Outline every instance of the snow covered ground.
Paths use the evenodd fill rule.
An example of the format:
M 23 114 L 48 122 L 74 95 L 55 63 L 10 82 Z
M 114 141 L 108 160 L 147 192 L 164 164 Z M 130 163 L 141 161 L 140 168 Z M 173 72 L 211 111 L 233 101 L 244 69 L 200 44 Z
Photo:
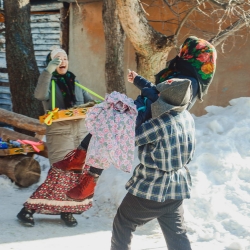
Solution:
M 197 146 L 194 160 L 189 165 L 193 181 L 192 198 L 184 201 L 185 218 L 189 236 L 193 250 L 250 250 L 250 98 L 244 97 L 236 99 L 232 99 L 227 107 L 208 106 L 206 115 L 199 117 L 195 117 Z M 16 216 L 25 201 L 44 180 L 49 168 L 48 159 L 41 157 L 36 157 L 42 168 L 42 174 L 39 183 L 33 185 L 28 188 L 20 188 L 16 186 L 5 176 L 0 176 L 0 250 L 27 250 L 54 249 L 67 250 L 71 248 L 75 250 L 109 250 L 113 218 L 120 203 L 126 192 L 124 187 L 131 174 L 124 173 L 112 167 L 102 173 L 94 197 L 94 203 L 91 209 L 80 215 L 75 216 L 79 223 L 77 227 L 73 228 L 66 227 L 59 217 L 55 216 L 35 214 L 35 228 L 25 227 L 18 222 Z M 132 241 L 132 250 L 156 250 L 166 249 L 166 245 L 156 220 L 138 228 Z M 139 162 L 135 152 L 135 166 Z

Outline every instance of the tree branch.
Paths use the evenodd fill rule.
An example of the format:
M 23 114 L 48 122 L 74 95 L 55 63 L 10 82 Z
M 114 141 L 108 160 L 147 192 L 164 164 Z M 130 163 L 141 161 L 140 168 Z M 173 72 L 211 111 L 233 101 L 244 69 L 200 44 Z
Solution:
M 220 1 L 214 0 L 209 0 L 207 1 L 215 5 L 224 9 L 225 10 L 229 7 L 239 6 L 240 5 L 244 4 L 244 0 L 229 0 L 228 3 L 221 3 Z
M 116 0 L 119 17 L 123 28 L 127 36 L 133 45 L 136 51 L 142 55 L 147 56 L 152 55 L 157 52 L 161 51 L 165 51 L 169 46 L 172 47 L 173 45 L 173 36 L 167 36 L 157 31 L 149 24 L 147 18 L 146 20 L 145 14 L 140 5 L 139 1 L 131 0 Z
M 231 25 L 227 27 L 227 28 L 220 32 L 208 42 L 212 43 L 215 46 L 217 46 L 224 41 L 231 35 L 237 31 L 241 28 L 245 26 L 246 26 L 246 24 L 245 20 L 241 19 L 235 22 Z
M 207 1 L 215 5 L 224 9 L 225 11 L 227 9 L 228 3 L 220 3 L 219 1 L 213 0 L 209 0 Z
M 181 29 L 185 23 L 188 18 L 199 5 L 205 1 L 203 1 L 199 4 L 198 4 L 190 10 L 182 20 L 179 26 L 178 27 L 178 28 L 175 33 L 176 38 L 179 34 Z

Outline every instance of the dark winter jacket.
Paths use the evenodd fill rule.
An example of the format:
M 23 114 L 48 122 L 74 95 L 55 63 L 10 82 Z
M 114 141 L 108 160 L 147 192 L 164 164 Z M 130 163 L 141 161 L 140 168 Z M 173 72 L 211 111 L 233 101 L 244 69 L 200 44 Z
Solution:
M 151 111 L 151 104 L 157 100 L 158 98 L 159 91 L 156 89 L 155 85 L 150 82 L 141 76 L 139 75 L 134 78 L 134 85 L 140 89 L 142 94 L 138 96 L 134 102 L 136 106 L 138 111 L 138 115 L 136 121 L 136 128 L 138 127 L 147 120 L 151 119 L 152 118 Z

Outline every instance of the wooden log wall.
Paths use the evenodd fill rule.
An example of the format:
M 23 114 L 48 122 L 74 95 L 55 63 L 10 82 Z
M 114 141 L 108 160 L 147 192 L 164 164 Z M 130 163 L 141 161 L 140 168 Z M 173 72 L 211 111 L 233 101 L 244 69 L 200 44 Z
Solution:
M 0 86 L 0 108 L 7 109 L 5 110 L 11 111 L 12 109 L 11 95 L 9 87 L 4 86 Z
M 34 47 L 37 64 L 40 72 L 44 69 L 46 65 L 45 66 L 46 57 L 49 51 L 54 48 L 60 47 L 60 31 L 61 33 L 60 24 L 60 12 L 58 9 L 58 13 L 54 12 L 53 11 L 51 15 L 49 12 L 45 14 L 31 14 L 31 28 Z M 3 87 L 8 81 L 8 75 L 6 67 L 5 33 L 0 33 L 0 82 Z
M 49 51 L 55 48 L 60 47 L 62 42 L 68 44 L 68 31 L 67 22 L 68 18 L 64 8 L 63 9 L 64 4 L 54 0 L 47 1 L 31 0 L 31 29 L 33 41 L 36 60 L 40 73 L 46 66 L 46 58 Z M 10 111 L 12 110 L 11 93 L 10 94 L 8 75 L 6 63 L 5 38 L 5 31 L 0 34 L 0 126 L 4 126 L 8 125 L 22 129 L 28 130 L 36 133 L 36 137 L 27 136 L 5 128 L 0 128 L 0 137 L 4 140 L 8 139 L 12 140 L 23 139 L 37 141 L 41 140 L 45 134 L 46 128 L 44 124 L 40 124 L 39 120 L 27 117 Z M 18 185 L 23 187 L 27 187 L 39 181 L 41 171 L 39 163 L 33 158 L 34 154 L 30 153 L 26 155 L 22 155 L 4 156 L 0 157 L 0 174 L 6 175 L 14 182 Z M 45 150 L 35 154 L 38 154 L 48 158 L 48 153 L 46 143 L 45 143 Z M 4 28 L 4 16 L 0 14 L 0 29 Z M 0 0 L 0 9 L 3 10 L 3 1 Z M 62 34 L 62 28 L 66 30 L 66 33 Z M 61 19 L 63 19 L 63 26 L 61 20 Z M 67 46 L 63 49 L 67 50 Z
M 0 86 L 0 108 L 2 109 L 6 109 L 4 110 L 10 111 L 12 110 L 12 106 L 11 97 L 10 88 L 6 86 Z M 0 122 L 0 127 L 8 127 L 8 124 Z
M 40 72 L 46 67 L 46 57 L 50 50 L 57 47 L 61 47 L 61 29 L 60 20 L 61 18 L 60 9 L 63 5 L 62 3 L 40 4 L 39 3 L 31 6 L 32 13 L 31 14 L 31 28 L 34 47 L 37 64 Z M 5 31 L 0 34 L 0 86 L 5 87 L 4 89 L 0 88 L 0 108 L 3 108 L 8 110 L 12 110 L 11 99 L 9 88 L 9 83 L 6 63 L 5 36 Z M 0 21 L 0 28 L 4 28 L 4 23 Z M 5 95 L 3 99 L 1 95 Z M 8 96 L 7 96 L 6 92 L 8 92 Z
M 40 72 L 46 67 L 45 61 L 47 55 L 50 50 L 56 47 L 60 47 L 62 42 L 68 45 L 68 40 L 64 40 L 68 37 L 68 27 L 65 28 L 67 22 L 65 21 L 68 19 L 67 14 L 63 14 L 67 8 L 64 8 L 65 4 L 60 3 L 56 0 L 30 0 L 31 8 L 31 29 L 34 47 L 35 55 L 38 67 Z M 10 111 L 12 110 L 11 94 L 10 92 L 7 68 L 6 63 L 5 36 L 5 31 L 0 32 L 0 108 Z M 0 9 L 3 13 L 0 13 L 0 30 L 5 28 L 4 21 L 4 10 L 3 0 L 0 0 Z M 0 127 L 8 125 L 0 122 L 0 123 Z M 65 29 L 65 32 L 62 32 L 62 29 Z M 65 24 L 62 27 L 61 23 Z
M 44 151 L 41 151 L 37 153 L 31 153 L 23 155 L 10 155 L 0 156 L 0 175 L 6 175 L 14 182 L 18 185 L 23 187 L 27 187 L 39 181 L 41 171 L 39 163 L 33 158 L 34 154 L 37 154 L 42 156 L 48 158 L 48 153 L 46 143 L 44 142 L 45 147 Z M 18 128 L 24 128 L 37 134 L 37 136 L 35 137 L 28 136 L 6 128 L 0 128 L 0 136 L 5 142 L 7 139 L 14 140 L 29 140 L 37 142 L 40 141 L 46 132 L 46 127 L 44 124 L 40 124 L 39 120 L 9 111 L 0 108 L 0 122 L 2 122 Z

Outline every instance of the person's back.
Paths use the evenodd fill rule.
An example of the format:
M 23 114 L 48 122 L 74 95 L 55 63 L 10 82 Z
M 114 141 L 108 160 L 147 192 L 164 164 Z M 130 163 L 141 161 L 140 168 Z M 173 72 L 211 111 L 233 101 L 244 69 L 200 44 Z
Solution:
M 111 243 L 111 250 L 130 250 L 131 246 L 132 232 L 136 231 L 136 227 L 144 224 L 154 219 L 157 219 L 165 238 L 168 249 L 191 250 L 191 246 L 186 233 L 183 214 L 183 199 L 190 198 L 191 178 L 187 165 L 193 157 L 195 146 L 195 130 L 194 121 L 191 114 L 186 110 L 192 98 L 192 94 L 191 81 L 187 79 L 179 79 L 175 78 L 158 84 L 156 87 L 159 92 L 159 98 L 151 106 L 153 118 L 146 122 L 136 129 L 136 142 L 140 164 L 136 167 L 132 176 L 126 184 L 127 193 L 118 209 L 114 219 Z
M 172 106 L 173 110 L 166 112 L 161 111 L 162 102 L 162 98 L 158 101 L 152 104 L 152 114 L 153 118 L 139 127 L 136 131 L 136 146 L 138 146 L 138 156 L 141 164 L 140 168 L 136 168 L 133 175 L 127 184 L 126 187 L 129 192 L 141 198 L 151 197 L 150 199 L 160 202 L 162 202 L 168 199 L 179 199 L 190 198 L 191 179 L 188 171 L 186 167 L 187 163 L 192 159 L 195 148 L 195 127 L 192 115 L 186 110 L 179 111 L 176 107 Z M 150 187 L 159 185 L 160 183 L 162 186 L 161 190 L 155 189 L 150 195 Z M 186 80 L 175 79 L 181 83 L 186 82 L 187 86 L 191 84 Z M 163 83 L 162 87 L 168 87 L 167 84 Z M 171 91 L 167 90 L 169 93 L 166 95 L 171 95 Z M 187 185 L 182 185 L 184 180 Z M 140 186 L 143 186 L 143 192 L 140 187 Z M 139 177 L 143 175 L 143 179 Z
M 176 171 L 181 168 L 185 166 L 191 157 L 194 150 L 195 138 L 195 130 L 194 121 L 192 116 L 186 109 L 185 111 L 179 112 L 172 111 L 168 113 L 162 114 L 160 117 L 154 118 L 143 124 L 141 126 L 137 131 L 136 142 L 139 152 L 139 158 L 146 167 L 155 168 L 165 171 Z M 142 154 L 143 151 L 150 151 L 151 149 L 155 149 L 151 153 L 151 157 L 149 158 Z M 138 135 L 147 131 L 147 139 L 142 135 Z

